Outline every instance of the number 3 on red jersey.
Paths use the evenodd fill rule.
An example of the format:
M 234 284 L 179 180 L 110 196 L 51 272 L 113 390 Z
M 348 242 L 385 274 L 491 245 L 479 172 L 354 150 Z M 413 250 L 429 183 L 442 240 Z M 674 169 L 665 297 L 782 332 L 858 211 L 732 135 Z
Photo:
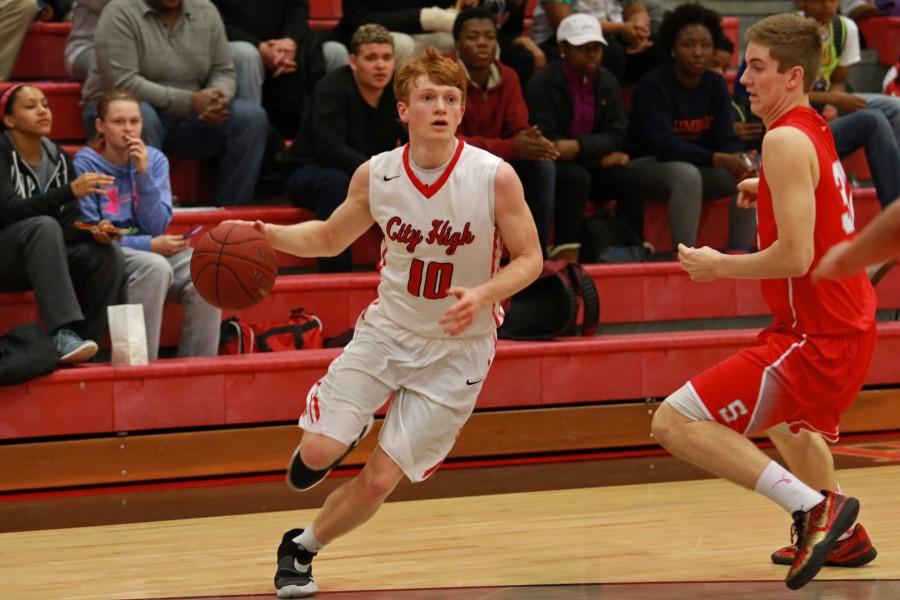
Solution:
M 852 194 L 844 171 L 841 162 L 838 160 L 833 162 L 832 166 L 834 181 L 840 193 L 844 207 L 841 217 L 842 221 L 842 226 L 845 233 L 849 234 L 855 231 L 854 220 L 854 210 L 852 200 Z

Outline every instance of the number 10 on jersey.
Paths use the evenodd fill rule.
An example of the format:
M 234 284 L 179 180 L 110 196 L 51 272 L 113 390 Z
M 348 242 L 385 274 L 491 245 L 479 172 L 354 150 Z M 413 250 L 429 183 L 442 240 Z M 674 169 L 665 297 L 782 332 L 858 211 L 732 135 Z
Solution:
M 425 263 L 419 259 L 413 259 L 411 263 L 407 289 L 411 295 L 428 299 L 440 299 L 445 297 L 451 284 L 454 263 L 432 262 Z

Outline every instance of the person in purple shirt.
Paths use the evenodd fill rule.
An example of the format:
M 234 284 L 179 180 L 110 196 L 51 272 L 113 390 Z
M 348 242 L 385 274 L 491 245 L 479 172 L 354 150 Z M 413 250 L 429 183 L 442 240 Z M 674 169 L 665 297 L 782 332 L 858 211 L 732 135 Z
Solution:
M 549 257 L 575 260 L 581 257 L 585 206 L 589 199 L 604 201 L 616 200 L 615 215 L 628 225 L 637 237 L 643 232 L 643 204 L 638 193 L 639 183 L 635 172 L 627 168 L 631 157 L 624 152 L 626 119 L 619 85 L 614 75 L 601 65 L 605 50 L 606 40 L 596 17 L 575 13 L 562 20 L 556 34 L 562 59 L 549 64 L 534 75 L 529 82 L 525 94 L 532 123 L 553 143 L 558 154 L 556 162 L 556 177 L 554 246 Z
M 733 128 L 730 99 L 724 78 L 708 69 L 715 47 L 715 41 L 723 35 L 718 14 L 696 3 L 687 3 L 666 14 L 659 33 L 661 43 L 673 60 L 650 71 L 639 82 L 634 96 L 628 139 L 635 146 L 632 153 L 638 157 L 628 165 L 639 175 L 642 196 L 651 200 L 668 202 L 671 235 L 674 249 L 680 243 L 695 247 L 703 200 L 733 196 L 729 224 L 729 250 L 748 250 L 754 245 L 756 212 L 736 206 L 736 186 L 739 181 L 755 172 L 752 155 L 743 155 L 741 143 Z
M 142 124 L 140 102 L 136 96 L 124 90 L 114 90 L 104 95 L 98 103 L 95 125 L 98 133 L 93 146 L 80 149 L 73 160 L 76 172 L 96 172 L 114 176 L 114 184 L 102 193 L 93 193 L 80 198 L 80 208 L 85 221 L 96 222 L 107 220 L 118 228 L 135 228 L 134 233 L 123 236 L 120 241 L 125 267 L 124 295 L 127 303 L 143 305 L 148 347 L 148 359 L 155 360 L 158 356 L 164 303 L 168 300 L 183 305 L 185 310 L 177 356 L 208 356 L 217 354 L 221 316 L 221 311 L 201 298 L 194 287 L 190 275 L 191 248 L 184 236 L 164 234 L 172 218 L 172 201 L 168 159 L 156 148 L 146 146 L 141 139 Z

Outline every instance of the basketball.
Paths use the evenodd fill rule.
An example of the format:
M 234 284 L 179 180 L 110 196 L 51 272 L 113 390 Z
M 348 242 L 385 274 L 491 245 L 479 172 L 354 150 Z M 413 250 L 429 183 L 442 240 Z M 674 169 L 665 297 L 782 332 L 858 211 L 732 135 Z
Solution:
M 277 262 L 275 252 L 262 234 L 250 226 L 235 224 L 220 224 L 205 234 L 194 248 L 190 268 L 192 280 L 197 291 L 207 302 L 222 309 L 239 310 L 255 305 L 266 297 L 273 287 L 277 273 Z

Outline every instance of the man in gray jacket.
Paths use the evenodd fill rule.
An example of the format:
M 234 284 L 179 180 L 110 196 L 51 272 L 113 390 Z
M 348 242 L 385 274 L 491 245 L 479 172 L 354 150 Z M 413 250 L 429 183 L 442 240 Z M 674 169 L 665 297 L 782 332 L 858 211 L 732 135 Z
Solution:
M 97 101 L 108 89 L 123 88 L 140 97 L 143 122 L 143 138 L 147 145 L 161 149 L 169 156 L 220 159 L 214 199 L 220 205 L 252 203 L 263 154 L 268 126 L 266 114 L 260 106 L 235 97 L 235 73 L 222 21 L 215 7 L 207 0 L 113 0 L 103 10 L 95 31 L 96 68 L 89 76 L 83 88 L 84 124 L 89 136 L 93 135 Z

